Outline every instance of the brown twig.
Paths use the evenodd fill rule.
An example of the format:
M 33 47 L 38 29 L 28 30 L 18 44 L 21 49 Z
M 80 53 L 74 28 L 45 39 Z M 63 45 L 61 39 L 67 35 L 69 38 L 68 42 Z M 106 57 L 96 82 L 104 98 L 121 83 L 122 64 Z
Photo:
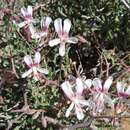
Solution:
M 24 115 L 26 114 L 22 113 L 18 116 L 18 117 L 12 120 L 10 120 L 8 121 L 8 125 L 6 129 L 6 130 L 10 130 L 10 129 L 15 122 L 16 124 L 18 120 Z
M 25 42 L 31 50 L 35 52 L 33 48 L 32 48 L 28 42 L 18 30 L 16 30 L 19 35 Z
M 17 73 L 15 68 L 13 56 L 11 48 L 10 49 L 10 53 L 9 51 L 11 60 L 12 68 L 12 69 L 16 77 L 19 78 L 18 74 Z

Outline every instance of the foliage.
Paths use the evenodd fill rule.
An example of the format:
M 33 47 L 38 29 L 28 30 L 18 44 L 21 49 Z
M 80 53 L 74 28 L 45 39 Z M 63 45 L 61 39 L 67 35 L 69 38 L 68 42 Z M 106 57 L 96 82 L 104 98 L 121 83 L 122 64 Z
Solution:
M 83 74 L 88 78 L 92 78 L 99 77 L 106 80 L 108 76 L 114 76 L 114 81 L 112 89 L 114 95 L 115 93 L 115 85 L 116 81 L 122 81 L 129 84 L 130 80 L 129 68 L 130 64 L 130 25 L 130 12 L 126 7 L 121 0 L 81 0 L 71 1 L 73 0 L 45 0 L 47 1 L 39 0 L 2 0 L 0 3 L 0 37 L 1 35 L 0 44 L 0 109 L 0 129 L 7 129 L 20 130 L 24 129 L 29 130 L 43 130 L 41 129 L 53 130 L 63 128 L 63 126 L 59 127 L 62 124 L 67 125 L 67 128 L 74 129 L 76 124 L 80 124 L 84 125 L 86 121 L 91 120 L 87 114 L 84 121 L 78 121 L 75 116 L 65 117 L 65 113 L 71 101 L 67 101 L 60 87 L 58 86 L 72 75 L 76 77 L 79 66 L 82 66 Z M 72 21 L 71 36 L 77 36 L 79 40 L 78 44 L 72 44 L 66 45 L 66 53 L 64 57 L 59 56 L 57 47 L 51 48 L 47 46 L 40 46 L 40 42 L 34 39 L 30 41 L 27 35 L 26 30 L 17 28 L 13 22 L 20 14 L 20 10 L 23 6 L 33 5 L 34 15 L 39 21 L 44 16 L 50 16 L 54 21 L 57 17 L 63 19 L 68 18 Z M 25 54 L 33 55 L 36 50 L 40 51 L 42 59 L 41 62 L 41 67 L 49 69 L 49 74 L 45 77 L 44 81 L 37 82 L 34 78 L 22 78 L 21 76 L 27 68 L 23 61 Z M 114 129 L 116 128 L 109 123 L 107 125 L 99 119 L 95 123 L 98 129 Z M 53 39 L 56 35 L 54 32 L 53 22 L 49 31 L 49 39 Z M 87 130 L 87 127 L 82 129 Z M 46 121 L 48 122 L 46 127 Z

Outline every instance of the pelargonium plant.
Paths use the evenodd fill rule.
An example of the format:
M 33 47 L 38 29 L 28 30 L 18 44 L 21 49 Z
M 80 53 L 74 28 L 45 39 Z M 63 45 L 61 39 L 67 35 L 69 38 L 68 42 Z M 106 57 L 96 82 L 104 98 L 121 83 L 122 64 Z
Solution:
M 123 99 L 127 99 L 130 95 L 130 86 L 127 87 L 120 82 L 117 82 L 116 89 L 117 87 L 117 92 L 118 93 L 114 92 L 114 96 L 112 96 L 113 92 L 110 87 L 112 86 L 113 81 L 113 77 L 108 77 L 106 81 L 102 85 L 102 80 L 99 78 L 90 79 L 86 79 L 86 76 L 80 76 L 80 72 L 76 70 L 77 78 L 74 77 L 73 83 L 69 80 L 61 80 L 64 82 L 60 85 L 58 84 L 62 81 L 60 81 L 56 84 L 58 87 L 58 89 L 61 88 L 65 95 L 70 101 L 71 102 L 65 113 L 66 118 L 67 116 L 68 118 L 73 110 L 78 120 L 83 120 L 88 113 L 89 115 L 90 116 L 95 117 L 102 114 L 106 109 L 107 108 L 114 110 L 116 114 L 120 114 L 124 109 L 125 108 L 123 103 L 117 102 Z M 47 44 L 51 47 L 53 47 L 57 45 L 59 46 L 59 55 L 63 57 L 64 55 L 65 57 L 66 47 L 66 43 L 70 43 L 74 44 L 78 43 L 78 38 L 75 36 L 70 36 L 70 30 L 72 25 L 70 20 L 68 18 L 64 20 L 60 19 L 62 18 L 57 18 L 54 22 L 54 27 L 58 37 L 57 37 L 53 39 L 52 37 L 48 37 L 49 29 L 49 27 L 52 21 L 52 18 L 48 16 L 43 18 L 41 21 L 41 26 L 40 30 L 36 29 L 34 23 L 35 21 L 33 17 L 33 11 L 32 6 L 28 6 L 27 9 L 25 7 L 21 8 L 21 11 L 23 20 L 21 23 L 17 24 L 20 28 L 25 27 L 29 28 L 29 29 L 31 33 L 31 40 L 34 39 L 38 40 L 42 38 L 47 40 Z M 34 77 L 35 81 L 39 81 L 43 75 L 44 78 L 44 74 L 48 74 L 49 70 L 45 68 L 40 67 L 41 56 L 39 52 L 37 52 L 39 51 L 35 52 L 34 59 L 29 55 L 24 56 L 24 61 L 28 67 L 30 69 L 26 71 L 26 72 L 22 74 L 22 78 L 30 77 Z M 117 98 L 116 102 L 113 101 Z M 44 116 L 43 111 L 42 116 Z M 28 111 L 30 110 L 28 107 Z M 41 110 L 40 108 L 40 112 L 42 112 Z M 50 82 L 53 83 L 55 82 Z M 113 118 L 116 119 L 118 118 Z
M 76 79 L 76 84 L 75 82 L 74 86 L 68 81 L 63 82 L 61 85 L 61 87 L 66 96 L 70 99 L 72 103 L 71 104 L 67 110 L 65 115 L 66 115 L 67 118 L 70 114 L 70 113 L 74 107 L 75 113 L 76 115 L 79 120 L 82 120 L 84 117 L 83 110 L 84 112 L 83 107 L 86 106 L 88 107 L 89 106 L 89 102 L 86 100 L 85 100 L 83 95 L 84 85 L 81 79 L 79 78 Z M 88 87 L 90 85 L 89 83 Z M 74 89 L 76 90 L 73 90 Z
M 102 83 L 101 79 L 97 78 L 93 79 L 92 83 L 94 87 L 93 90 L 92 94 L 93 93 L 92 103 L 93 101 L 93 114 L 95 114 L 99 112 L 100 113 L 104 110 L 105 106 L 105 104 L 107 104 L 112 107 L 114 107 L 113 101 L 110 96 L 109 92 L 108 92 L 112 83 L 113 79 L 112 77 L 109 77 L 105 82 L 103 86 L 102 87 Z
M 62 24 L 62 20 L 61 18 L 57 18 L 54 22 L 55 31 L 57 32 L 58 36 L 58 38 L 54 39 L 49 41 L 49 46 L 53 47 L 54 46 L 60 44 L 59 50 L 59 54 L 60 56 L 64 56 L 65 54 L 65 44 L 68 43 L 72 43 L 74 44 L 78 42 L 78 39 L 75 37 L 69 37 L 69 33 L 71 26 L 71 21 L 69 19 L 65 19 L 63 22 L 63 26 Z
M 117 82 L 116 89 L 117 87 L 117 92 L 119 97 L 126 98 L 130 96 L 130 86 L 127 87 L 124 83 L 124 86 L 121 82 Z
M 18 27 L 22 28 L 22 27 L 32 24 L 34 22 L 33 15 L 33 11 L 32 6 L 29 5 L 26 9 L 25 7 L 21 8 L 21 10 L 22 16 L 24 21 L 18 24 Z
M 46 37 L 48 35 L 49 27 L 49 26 L 52 21 L 51 17 L 43 17 L 43 19 L 41 21 L 41 30 L 39 31 L 36 29 L 35 28 L 32 23 L 29 27 L 31 33 L 31 37 L 34 39 L 41 39 L 42 37 Z
M 31 76 L 32 75 L 36 81 L 37 80 L 40 78 L 41 74 L 48 74 L 49 71 L 47 69 L 43 68 L 41 68 L 39 67 L 41 59 L 41 56 L 39 52 L 36 52 L 34 57 L 34 61 L 29 55 L 27 55 L 24 57 L 24 61 L 27 65 L 29 68 L 30 69 L 26 72 L 22 74 L 22 78 L 24 78 L 28 76 Z

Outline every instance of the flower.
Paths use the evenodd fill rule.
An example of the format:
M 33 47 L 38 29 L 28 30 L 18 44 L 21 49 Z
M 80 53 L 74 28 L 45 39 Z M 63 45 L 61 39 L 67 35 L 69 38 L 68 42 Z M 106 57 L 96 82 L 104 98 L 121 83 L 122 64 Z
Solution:
M 41 21 L 41 31 L 36 31 L 36 30 L 33 25 L 31 25 L 29 26 L 30 30 L 30 31 L 32 35 L 31 37 L 34 39 L 39 39 L 45 36 L 47 36 L 48 32 L 49 26 L 52 21 L 51 17 L 43 17 L 43 19 Z
M 78 41 L 79 40 L 75 37 L 69 37 L 69 33 L 71 26 L 71 21 L 69 19 L 65 19 L 64 22 L 63 26 L 62 23 L 62 19 L 60 18 L 56 19 L 54 22 L 54 26 L 59 38 L 54 39 L 50 41 L 49 42 L 49 46 L 53 47 L 54 46 L 60 44 L 59 51 L 60 56 L 64 56 L 65 54 L 65 43 L 77 43 Z
M 18 24 L 18 27 L 22 28 L 23 27 L 27 25 L 30 25 L 33 21 L 33 15 L 32 17 L 33 11 L 32 6 L 28 6 L 27 9 L 25 7 L 21 8 L 21 11 L 24 21 Z
M 126 87 L 125 83 L 123 86 L 121 82 L 117 82 L 116 89 L 117 87 L 117 92 L 119 96 L 119 97 L 128 98 L 126 97 L 130 96 L 130 86 Z
M 34 62 L 32 59 L 29 55 L 26 55 L 24 58 L 25 63 L 26 63 L 29 68 L 29 70 L 23 74 L 22 73 L 22 78 L 24 78 L 30 75 L 31 75 L 32 72 L 34 77 L 37 81 L 38 80 L 40 75 L 39 74 L 39 73 L 48 74 L 48 70 L 47 69 L 39 68 L 40 60 L 41 60 L 41 56 L 39 52 L 37 52 L 35 53 Z
M 90 79 L 86 79 L 86 76 L 85 79 L 80 79 L 83 83 L 83 85 L 84 89 L 88 89 L 89 90 L 92 85 L 92 80 Z
M 68 109 L 67 110 L 65 116 L 68 117 L 69 117 L 70 113 L 73 108 L 75 109 L 75 113 L 76 113 L 78 119 L 81 120 L 84 118 L 83 109 L 84 106 L 89 106 L 89 102 L 85 100 L 83 96 L 82 95 L 84 88 L 83 83 L 80 78 L 77 78 L 76 81 L 75 87 L 76 91 L 73 91 L 72 88 L 73 86 L 68 82 L 70 81 L 66 81 L 61 84 L 61 87 L 64 92 L 66 95 L 72 102 Z
M 94 104 L 93 109 L 95 115 L 97 112 L 100 112 L 98 113 L 102 112 L 105 106 L 105 103 L 108 103 L 111 107 L 115 107 L 114 106 L 113 102 L 108 93 L 110 87 L 112 83 L 113 79 L 112 77 L 109 77 L 105 82 L 103 86 L 102 85 L 102 81 L 98 78 L 93 79 L 92 83 L 94 87 L 93 96 L 93 106 Z
M 52 21 L 51 17 L 43 17 L 43 19 L 41 21 L 41 27 L 42 31 L 47 33 L 49 28 L 49 26 Z

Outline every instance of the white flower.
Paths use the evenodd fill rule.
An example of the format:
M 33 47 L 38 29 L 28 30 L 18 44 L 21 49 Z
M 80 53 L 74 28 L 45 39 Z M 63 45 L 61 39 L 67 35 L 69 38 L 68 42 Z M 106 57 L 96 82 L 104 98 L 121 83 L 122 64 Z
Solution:
M 22 73 L 22 78 L 24 78 L 32 74 L 32 72 L 34 77 L 37 81 L 38 80 L 40 75 L 39 74 L 39 73 L 48 74 L 48 70 L 47 69 L 39 68 L 40 60 L 41 60 L 41 56 L 39 52 L 37 52 L 35 53 L 34 62 L 32 59 L 29 55 L 26 55 L 24 58 L 25 63 L 26 63 L 29 68 L 29 70 L 23 74 Z
M 41 30 L 40 31 L 36 31 L 36 30 L 32 24 L 29 26 L 30 30 L 30 31 L 32 35 L 31 37 L 34 39 L 39 39 L 45 36 L 47 36 L 48 32 L 49 26 L 52 21 L 51 17 L 43 17 L 43 19 L 41 21 Z
M 124 86 L 121 82 L 117 82 L 116 89 L 117 87 L 117 92 L 120 97 L 127 98 L 129 95 L 130 97 L 130 86 L 126 87 L 125 83 Z
M 51 17 L 43 17 L 43 19 L 41 21 L 41 28 L 43 32 L 48 32 L 48 31 L 50 24 L 52 21 Z
M 71 26 L 71 21 L 69 19 L 65 19 L 64 22 L 63 26 L 62 23 L 62 19 L 60 18 L 56 19 L 54 22 L 54 26 L 59 38 L 57 38 L 53 40 L 52 39 L 49 43 L 49 46 L 53 47 L 54 46 L 60 44 L 59 50 L 59 54 L 62 56 L 66 55 L 65 54 L 65 43 L 77 43 L 78 41 L 79 40 L 75 37 L 69 37 L 69 33 Z
M 27 9 L 25 7 L 21 8 L 21 12 L 24 20 L 23 22 L 17 24 L 19 28 L 21 28 L 27 25 L 31 25 L 29 24 L 33 23 L 34 19 L 33 21 L 33 11 L 32 6 L 28 6 Z
M 113 102 L 108 93 L 110 87 L 112 83 L 113 79 L 112 77 L 109 77 L 105 82 L 103 86 L 102 85 L 102 81 L 98 78 L 93 79 L 92 83 L 94 87 L 93 96 L 93 104 L 94 102 L 93 110 L 95 113 L 97 112 L 101 113 L 99 112 L 102 112 L 105 106 L 105 102 L 106 103 L 112 107 L 114 107 L 114 106 Z
M 64 92 L 66 95 L 72 102 L 68 109 L 67 110 L 65 115 L 67 116 L 65 117 L 69 117 L 70 113 L 74 107 L 75 111 L 76 114 L 78 119 L 81 120 L 84 118 L 83 109 L 84 106 L 89 106 L 89 102 L 84 99 L 82 95 L 84 88 L 82 82 L 78 77 L 76 80 L 76 82 L 75 87 L 76 91 L 73 91 L 72 88 L 73 86 L 67 81 L 65 81 L 65 82 L 61 84 L 61 87 Z

